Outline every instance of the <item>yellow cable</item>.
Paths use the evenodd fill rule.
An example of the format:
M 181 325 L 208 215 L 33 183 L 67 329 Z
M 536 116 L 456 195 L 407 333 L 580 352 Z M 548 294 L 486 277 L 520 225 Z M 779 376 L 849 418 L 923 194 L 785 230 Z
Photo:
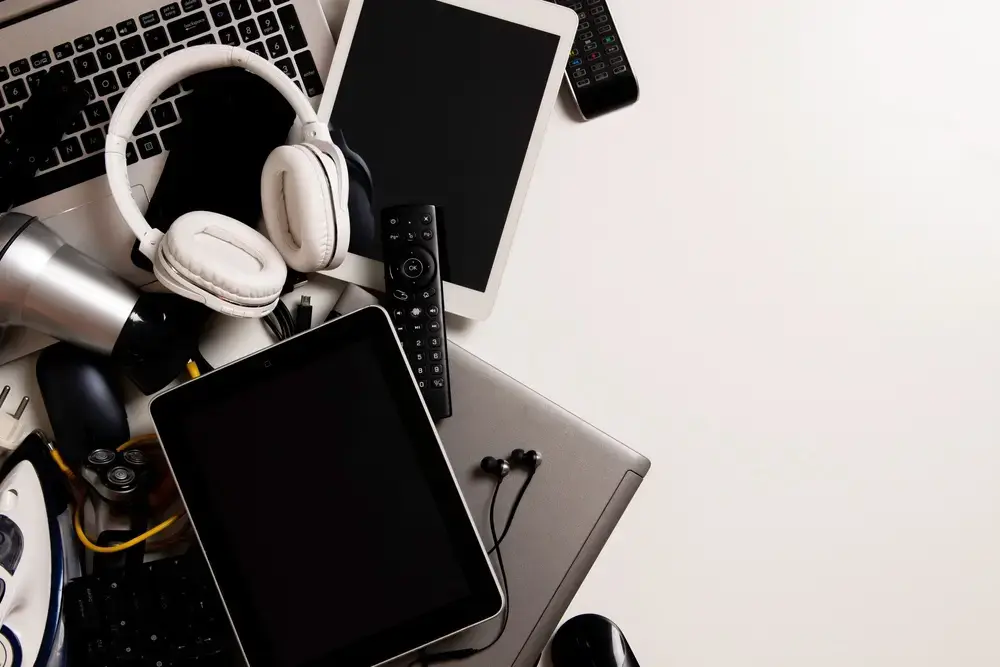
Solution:
M 163 531 L 180 519 L 180 514 L 172 516 L 153 528 L 136 537 L 117 545 L 109 547 L 102 547 L 93 543 L 87 536 L 83 528 L 81 519 L 82 501 L 77 504 L 74 511 L 73 520 L 74 529 L 77 537 L 86 549 L 99 553 L 107 554 L 120 552 L 137 545 Z M 116 451 L 120 452 L 133 446 L 157 440 L 157 436 L 153 434 L 144 434 L 130 439 L 118 447 Z M 57 465 L 70 480 L 75 480 L 76 476 L 66 464 L 58 450 L 51 448 L 50 453 Z
M 189 360 L 186 365 L 187 370 L 192 380 L 201 376 L 201 372 L 194 360 Z
M 74 513 L 73 523 L 76 534 L 81 543 L 89 550 L 99 553 L 105 554 L 116 553 L 128 549 L 141 543 L 151 537 L 161 532 L 175 523 L 180 517 L 180 515 L 174 515 L 153 528 L 140 535 L 125 542 L 111 547 L 102 547 L 95 544 L 88 538 L 83 529 L 80 516 L 82 506 L 81 502 L 77 507 Z

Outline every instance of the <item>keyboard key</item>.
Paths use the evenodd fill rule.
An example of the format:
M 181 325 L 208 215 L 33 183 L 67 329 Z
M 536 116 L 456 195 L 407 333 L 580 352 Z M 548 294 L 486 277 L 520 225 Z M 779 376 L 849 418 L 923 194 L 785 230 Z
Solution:
M 180 125 L 175 125 L 168 128 L 161 130 L 159 134 L 162 144 L 164 150 L 170 150 L 177 145 L 178 133 L 180 129 Z
M 62 60 L 73 55 L 74 51 L 72 46 L 69 42 L 56 46 L 53 50 L 56 60 Z
M 287 47 L 281 35 L 276 35 L 276 36 L 269 38 L 266 42 L 269 55 L 273 59 L 280 58 L 288 53 Z M 294 77 L 294 73 L 288 76 Z M 288 74 L 287 70 L 285 73 Z
M 323 92 L 323 85 L 312 56 L 309 51 L 305 51 L 297 54 L 294 58 L 304 86 L 306 94 L 311 97 L 322 94 Z
M 144 112 L 140 120 L 133 129 L 133 136 L 137 136 L 147 134 L 153 130 L 153 124 L 148 112 Z
M 37 69 L 45 67 L 51 64 L 51 57 L 47 51 L 42 51 L 31 56 L 31 64 L 33 68 Z
M 276 66 L 287 76 L 293 80 L 296 74 L 291 58 L 286 58 L 275 63 Z M 268 45 L 270 46 L 272 40 L 268 40 Z
M 65 62 L 56 65 L 49 69 L 49 74 L 50 74 L 69 81 L 75 79 L 75 75 L 71 63 Z
M 140 60 L 140 65 L 143 71 L 147 69 L 154 63 L 161 59 L 163 57 L 159 54 L 155 54 L 145 57 Z
M 120 50 L 116 44 L 111 44 L 102 48 L 97 51 L 98 60 L 103 68 L 106 69 L 117 66 L 122 63 L 123 59 Z
M 109 26 L 100 30 L 95 33 L 97 44 L 105 44 L 114 41 L 116 38 L 116 34 L 115 29 Z
M 268 59 L 267 50 L 264 45 L 260 42 L 255 43 L 244 47 L 249 51 L 253 53 L 266 60 Z
M 158 13 L 155 11 L 151 11 L 140 15 L 139 20 L 141 27 L 144 29 L 151 27 L 159 23 L 160 19 Z
M 228 6 L 224 3 L 213 6 L 209 11 L 210 14 L 216 27 L 221 27 L 227 25 L 233 21 Z
M 183 11 L 188 12 L 194 11 L 202 6 L 202 0 L 182 0 L 182 7 Z
M 220 43 L 231 46 L 239 46 L 240 44 L 239 36 L 235 27 L 229 27 L 221 30 L 219 33 Z
M 85 132 L 81 137 L 84 150 L 89 154 L 103 150 L 105 146 L 105 139 L 103 131 L 98 128 Z
M 276 18 L 273 12 L 268 12 L 258 17 L 258 20 L 262 34 L 266 36 L 273 34 L 279 30 L 279 26 Z
M 0 66 L 0 82 L 6 81 L 10 76 L 8 69 L 4 66 Z
M 180 9 L 177 3 L 171 3 L 161 8 L 160 11 L 163 20 L 168 21 L 177 18 L 180 14 Z
M 123 56 L 127 60 L 133 60 L 146 54 L 146 50 L 141 37 L 136 35 L 126 39 L 121 42 L 121 48 Z
M 178 51 L 182 50 L 184 47 L 184 45 L 177 45 L 167 49 L 164 53 L 165 55 L 169 55 Z
M 15 77 L 24 75 L 29 71 L 30 67 L 27 59 L 20 59 L 10 64 L 9 69 L 10 75 Z
M 307 42 L 304 35 L 296 12 L 294 6 L 285 6 L 278 10 L 278 15 L 286 36 L 288 44 L 292 51 L 297 51 L 307 46 Z
M 153 120 L 158 128 L 174 123 L 178 120 L 177 116 L 174 110 L 173 105 L 168 102 L 167 103 L 156 106 L 151 109 L 151 113 Z
M 135 149 L 134 145 L 131 141 L 130 143 L 128 143 L 126 151 L 127 165 L 132 165 L 138 161 L 138 156 Z
M 290 1 L 291 0 L 274 0 L 274 4 L 277 5 L 283 4 Z
M 139 64 L 135 63 L 130 63 L 117 69 L 117 74 L 122 86 L 126 88 L 131 85 L 134 80 L 138 78 L 141 72 Z
M 26 78 L 28 86 L 30 92 L 33 93 L 37 90 L 41 83 L 42 79 L 46 73 L 45 71 L 30 73 Z
M 78 78 L 88 78 L 97 72 L 99 68 L 97 61 L 93 53 L 87 53 L 78 57 L 73 60 L 76 73 Z
M 42 157 L 40 162 L 39 171 L 44 171 L 52 168 L 60 164 L 56 150 L 53 148 L 47 151 Z
M 85 88 L 87 92 L 89 99 L 92 100 L 96 99 L 96 94 L 91 81 L 87 80 L 78 80 L 77 83 Z
M 206 13 L 202 11 L 172 22 L 167 25 L 167 29 L 173 42 L 185 42 L 192 38 L 209 31 L 210 27 L 209 21 Z
M 243 42 L 246 43 L 251 42 L 261 37 L 256 24 L 253 20 L 248 20 L 239 24 L 238 29 Z
M 144 33 L 143 37 L 147 48 L 150 51 L 156 51 L 165 47 L 169 44 L 169 40 L 163 27 L 157 27 Z
M 237 20 L 245 18 L 250 15 L 251 11 L 248 0 L 230 0 L 230 5 L 233 15 Z
M 143 159 L 148 159 L 162 153 L 162 148 L 156 135 L 151 134 L 136 140 L 139 153 Z
M 6 110 L 0 111 L 0 122 L 3 125 L 4 131 L 9 131 L 13 123 L 20 111 L 20 107 L 14 107 Z
M 77 115 L 69 126 L 65 133 L 66 135 L 75 134 L 86 129 L 87 127 L 87 123 L 81 111 Z
M 107 99 L 107 103 L 110 111 L 113 114 L 124 95 L 124 93 L 119 93 L 112 95 Z
M 77 52 L 81 52 L 86 51 L 94 47 L 95 43 L 93 36 L 88 34 L 74 40 L 74 46 Z
M 58 150 L 61 158 L 63 162 L 68 162 L 83 156 L 83 152 L 79 140 L 74 136 L 59 143 Z
M 268 10 L 271 6 L 270 0 L 250 0 L 251 5 L 255 13 L 259 13 Z
M 94 80 L 95 88 L 99 96 L 105 96 L 118 91 L 119 87 L 118 82 L 113 71 L 100 73 Z
M 104 101 L 99 100 L 85 107 L 84 113 L 88 121 L 92 127 L 102 125 L 110 120 L 110 115 L 107 107 Z
M 127 20 L 116 24 L 116 31 L 119 37 L 123 37 L 131 34 L 137 32 L 137 26 L 134 19 L 129 19 Z
M 3 95 L 8 103 L 13 104 L 23 102 L 28 96 L 28 90 L 23 80 L 17 79 L 2 86 Z
M 200 45 L 211 44 L 215 44 L 216 40 L 215 35 L 209 34 L 196 39 L 191 41 L 186 45 L 189 47 Z

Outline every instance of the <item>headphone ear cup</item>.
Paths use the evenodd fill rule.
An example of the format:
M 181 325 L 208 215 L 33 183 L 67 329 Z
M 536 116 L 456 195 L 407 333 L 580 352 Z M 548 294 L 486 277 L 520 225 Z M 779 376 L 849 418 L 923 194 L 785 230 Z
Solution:
M 267 313 L 280 295 L 288 272 L 278 252 L 263 235 L 235 220 L 219 214 L 207 212 L 193 212 L 178 217 L 158 246 L 154 262 L 154 271 L 164 284 L 173 291 L 200 301 L 221 312 L 230 312 L 204 297 L 249 309 L 256 317 Z M 263 312 L 255 313 L 257 308 L 264 308 Z
M 535 470 L 541 465 L 542 457 L 540 453 L 535 450 L 526 450 L 518 448 L 511 453 L 510 460 L 512 464 L 524 467 L 530 470 Z
M 268 235 L 288 265 L 299 272 L 309 272 L 333 268 L 344 260 L 350 240 L 350 225 L 346 205 L 339 204 L 347 195 L 341 191 L 349 186 L 343 181 L 333 158 L 307 143 L 291 146 L 281 146 L 272 151 L 263 168 L 261 180 L 262 211 Z
M 510 473 L 510 465 L 505 459 L 497 459 L 491 456 L 487 456 L 482 459 L 480 467 L 484 473 L 497 477 L 500 481 Z

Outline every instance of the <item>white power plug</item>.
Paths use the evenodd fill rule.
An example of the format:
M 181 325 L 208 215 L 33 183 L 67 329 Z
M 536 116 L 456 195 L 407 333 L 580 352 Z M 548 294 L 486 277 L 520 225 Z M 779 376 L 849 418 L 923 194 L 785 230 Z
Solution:
M 29 401 L 28 397 L 24 395 L 13 414 L 9 413 L 0 409 L 0 456 L 16 449 L 23 439 L 25 431 L 21 418 Z M 0 392 L 0 407 L 1 409 L 12 387 L 6 385 Z

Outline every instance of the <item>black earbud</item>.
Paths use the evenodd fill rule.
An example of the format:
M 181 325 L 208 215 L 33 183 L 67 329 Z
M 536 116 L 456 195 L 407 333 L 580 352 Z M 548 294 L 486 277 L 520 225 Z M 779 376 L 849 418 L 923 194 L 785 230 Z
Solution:
M 491 456 L 487 456 L 482 459 L 480 466 L 483 472 L 496 477 L 501 480 L 509 474 L 511 467 L 509 462 L 504 459 L 498 459 Z
M 512 465 L 525 468 L 531 471 L 535 470 L 542 464 L 542 455 L 535 450 L 526 450 L 520 449 L 514 449 L 510 456 L 510 461 Z

